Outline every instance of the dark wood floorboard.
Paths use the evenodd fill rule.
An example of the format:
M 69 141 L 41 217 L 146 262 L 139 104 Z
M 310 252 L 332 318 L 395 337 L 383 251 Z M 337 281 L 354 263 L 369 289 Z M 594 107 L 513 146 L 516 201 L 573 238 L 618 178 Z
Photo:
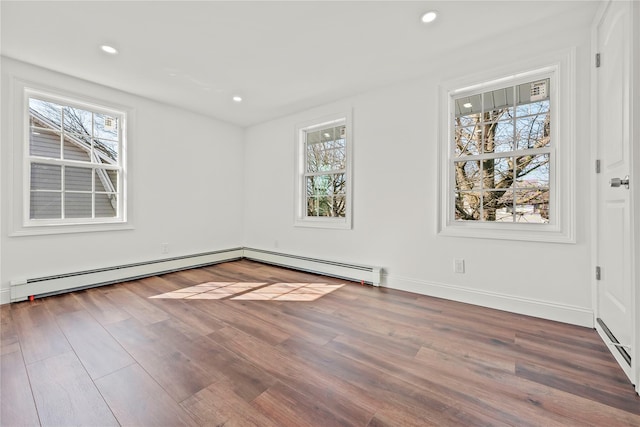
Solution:
M 640 399 L 595 330 L 415 294 L 368 286 L 242 260 L 0 307 L 1 406 L 0 426 L 65 425 L 202 426 L 371 426 L 640 426 Z M 246 284 L 236 295 L 251 296 L 251 289 L 276 284 L 311 284 L 344 285 L 313 301 L 233 299 L 224 288 L 213 289 L 226 284 Z M 307 295 L 319 291 L 306 287 Z M 173 298 L 159 297 L 168 292 Z
M 69 352 L 50 357 L 27 365 L 27 370 L 41 424 L 45 426 L 71 426 L 75 425 L 90 426 L 117 426 L 118 424 L 110 409 L 81 363 L 73 352 Z

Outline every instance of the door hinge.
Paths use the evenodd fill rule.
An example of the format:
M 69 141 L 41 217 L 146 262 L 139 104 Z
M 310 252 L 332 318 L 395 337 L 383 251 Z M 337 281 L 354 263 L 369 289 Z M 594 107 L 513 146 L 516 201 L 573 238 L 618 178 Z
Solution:
M 595 64 L 596 68 L 600 67 L 601 65 L 601 55 L 600 53 L 596 53 L 595 58 Z
M 596 160 L 595 161 L 595 173 L 598 174 L 601 172 L 601 164 L 599 159 L 598 159 Z
M 595 269 L 595 276 L 596 280 L 601 280 L 601 268 L 600 266 L 596 266 Z

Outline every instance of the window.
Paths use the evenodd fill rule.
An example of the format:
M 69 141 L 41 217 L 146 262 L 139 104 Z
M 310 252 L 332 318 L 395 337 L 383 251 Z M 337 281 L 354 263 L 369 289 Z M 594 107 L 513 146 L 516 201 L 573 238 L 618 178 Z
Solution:
M 24 226 L 41 226 L 121 222 L 125 221 L 124 206 L 124 141 L 125 113 L 104 107 L 82 103 L 27 89 L 26 94 L 26 108 L 25 169 Z
M 546 78 L 541 80 L 529 81 L 471 95 L 457 95 L 453 97 L 455 109 L 451 160 L 455 178 L 454 192 L 455 221 L 477 221 L 547 223 L 549 219 L 550 168 L 553 144 L 550 135 L 552 125 L 549 93 L 550 79 Z
M 297 144 L 298 164 L 296 192 L 296 225 L 339 228 L 350 228 L 351 204 L 350 183 L 351 179 L 350 162 L 351 145 L 350 130 L 350 115 L 345 114 L 319 120 L 297 128 L 298 139 Z
M 447 112 L 446 121 L 441 123 L 443 175 L 440 200 L 441 208 L 440 233 L 445 235 L 549 241 L 573 241 L 573 228 L 571 219 L 573 210 L 573 195 L 568 194 L 572 184 L 573 119 L 571 115 L 572 91 L 568 79 L 571 60 L 567 59 L 556 65 L 461 88 L 455 87 L 443 91 L 443 105 Z

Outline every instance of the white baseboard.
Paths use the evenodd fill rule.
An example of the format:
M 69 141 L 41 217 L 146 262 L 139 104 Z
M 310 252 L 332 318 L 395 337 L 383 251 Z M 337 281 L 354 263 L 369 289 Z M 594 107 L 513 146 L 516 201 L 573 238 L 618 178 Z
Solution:
M 380 268 L 320 260 L 304 257 L 250 248 L 235 248 L 232 249 L 103 269 L 81 272 L 53 277 L 27 280 L 13 280 L 10 288 L 0 290 L 0 304 L 25 300 L 31 295 L 43 295 L 76 289 L 109 284 L 174 271 L 245 258 L 295 269 L 349 279 L 416 293 L 552 320 L 593 328 L 594 324 L 594 314 L 591 309 L 526 298 L 411 278 L 380 273 Z
M 594 327 L 594 314 L 591 309 L 526 298 L 451 285 L 392 275 L 383 274 L 382 285 L 390 288 L 472 304 L 510 312 L 592 328 Z

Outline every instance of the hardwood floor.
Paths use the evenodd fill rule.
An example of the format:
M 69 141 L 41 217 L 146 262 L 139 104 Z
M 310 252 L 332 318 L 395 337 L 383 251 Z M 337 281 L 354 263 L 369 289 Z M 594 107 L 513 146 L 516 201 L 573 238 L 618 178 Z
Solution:
M 1 307 L 1 426 L 117 425 L 146 426 L 212 425 L 219 426 L 489 426 L 640 426 L 640 399 L 594 330 L 404 292 L 366 286 L 243 260 Z

